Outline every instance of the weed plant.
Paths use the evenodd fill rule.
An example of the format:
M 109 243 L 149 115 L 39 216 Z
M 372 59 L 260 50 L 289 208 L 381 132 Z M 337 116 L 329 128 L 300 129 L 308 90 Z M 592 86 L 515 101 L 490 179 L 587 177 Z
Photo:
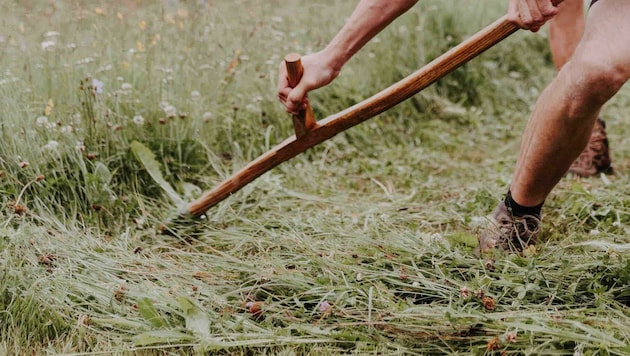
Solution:
M 205 219 L 168 237 L 156 229 L 177 208 L 132 149 L 135 141 L 152 153 L 166 182 L 188 202 L 291 134 L 291 121 L 275 98 L 277 67 L 286 52 L 312 53 L 324 47 L 351 12 L 356 2 L 336 0 L 304 1 L 5 1 L 0 4 L 0 135 L 0 354 L 149 355 L 180 354 L 480 354 L 630 355 L 629 223 L 627 119 L 630 96 L 625 89 L 605 108 L 616 174 L 588 179 L 565 177 L 546 202 L 543 242 L 522 256 L 502 254 L 480 259 L 472 253 L 486 216 L 508 188 L 521 133 L 535 98 L 554 74 L 545 34 L 519 32 L 403 104 L 279 166 L 207 212 Z M 319 120 L 358 102 L 406 76 L 504 14 L 507 4 L 500 0 L 446 1 L 424 0 L 392 24 L 352 59 L 334 83 L 309 95 Z

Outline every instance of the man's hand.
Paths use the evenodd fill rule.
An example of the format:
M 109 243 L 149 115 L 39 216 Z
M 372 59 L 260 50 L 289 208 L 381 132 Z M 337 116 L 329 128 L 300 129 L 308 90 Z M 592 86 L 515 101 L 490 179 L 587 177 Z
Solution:
M 286 67 L 284 60 L 279 67 L 278 90 L 278 98 L 284 105 L 287 112 L 294 114 L 306 108 L 307 97 L 307 93 L 312 90 L 322 87 L 330 83 L 338 76 L 340 70 L 330 63 L 330 56 L 323 51 L 302 57 L 303 75 L 298 84 L 293 89 L 289 86 Z
M 508 19 L 522 28 L 536 32 L 549 20 L 557 14 L 558 10 L 553 4 L 551 0 L 509 0 Z

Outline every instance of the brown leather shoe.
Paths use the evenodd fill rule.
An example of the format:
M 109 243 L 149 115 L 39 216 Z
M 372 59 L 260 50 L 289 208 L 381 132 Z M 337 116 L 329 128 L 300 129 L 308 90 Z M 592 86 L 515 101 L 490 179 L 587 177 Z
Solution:
M 502 200 L 490 216 L 488 225 L 478 238 L 479 244 L 475 251 L 478 256 L 494 249 L 501 249 L 514 252 L 521 252 L 530 245 L 535 244 L 538 240 L 541 230 L 541 215 L 527 215 L 520 217 L 514 216 Z
M 612 174 L 614 169 L 612 168 L 609 150 L 609 143 L 607 138 L 605 122 L 598 118 L 596 122 L 587 146 L 576 160 L 572 164 L 568 171 L 568 172 L 581 177 L 589 177 L 599 173 Z

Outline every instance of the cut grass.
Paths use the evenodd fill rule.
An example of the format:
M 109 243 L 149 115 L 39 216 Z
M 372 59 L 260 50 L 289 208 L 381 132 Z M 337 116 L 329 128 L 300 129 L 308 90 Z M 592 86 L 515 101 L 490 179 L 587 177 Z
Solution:
M 200 223 L 169 236 L 158 235 L 156 227 L 176 208 L 129 149 L 135 139 L 153 151 L 167 181 L 184 197 L 182 181 L 206 190 L 291 133 L 291 123 L 275 98 L 275 76 L 279 60 L 287 52 L 308 53 L 320 49 L 338 29 L 355 4 L 341 1 L 299 2 L 288 4 L 254 1 L 187 3 L 172 2 L 2 3 L 1 46 L 0 104 L 3 110 L 0 179 L 3 208 L 0 212 L 0 354 L 337 354 L 341 353 L 408 354 L 629 354 L 630 337 L 628 240 L 626 203 L 628 142 L 624 118 L 630 94 L 624 89 L 605 109 L 617 175 L 583 180 L 566 177 L 545 203 L 544 241 L 527 256 L 496 255 L 493 261 L 475 258 L 476 234 L 509 183 L 520 135 L 532 103 L 553 74 L 545 36 L 520 32 L 404 104 L 319 146 L 268 173 L 211 210 Z M 318 119 L 334 113 L 393 83 L 503 14 L 505 4 L 497 0 L 481 0 L 459 4 L 425 0 L 398 20 L 350 62 L 335 83 L 310 94 Z M 93 78 L 103 82 L 103 93 L 95 93 Z

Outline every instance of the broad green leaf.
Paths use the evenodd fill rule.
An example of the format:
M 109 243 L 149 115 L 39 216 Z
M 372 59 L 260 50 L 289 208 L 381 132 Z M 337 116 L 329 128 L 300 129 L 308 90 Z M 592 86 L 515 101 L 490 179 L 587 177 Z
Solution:
M 101 183 L 106 185 L 110 183 L 112 178 L 112 175 L 107 166 L 101 162 L 96 162 L 95 164 L 94 171 L 94 175 L 98 180 Z
M 137 141 L 133 141 L 130 146 L 131 149 L 135 156 L 142 164 L 152 178 L 167 194 L 172 201 L 179 207 L 184 205 L 184 201 L 164 178 L 160 170 L 160 166 L 151 150 L 141 143 Z
M 147 327 L 141 323 L 122 318 L 91 318 L 92 322 L 93 322 L 97 325 L 104 327 L 116 329 L 123 329 L 127 330 L 132 329 L 141 329 Z
M 184 313 L 185 318 L 186 322 L 186 328 L 204 337 L 210 337 L 210 322 L 206 314 L 199 307 L 194 304 L 188 299 L 184 297 L 179 297 L 178 300 L 180 307 Z
M 166 327 L 167 325 L 166 321 L 160 316 L 154 306 L 148 298 L 141 298 L 137 304 L 139 313 L 148 321 L 155 327 L 159 328 Z
M 170 330 L 153 330 L 138 335 L 133 338 L 134 344 L 137 346 L 144 346 L 160 344 L 164 344 L 183 343 L 190 342 L 196 340 L 196 338 L 188 334 L 182 332 Z

